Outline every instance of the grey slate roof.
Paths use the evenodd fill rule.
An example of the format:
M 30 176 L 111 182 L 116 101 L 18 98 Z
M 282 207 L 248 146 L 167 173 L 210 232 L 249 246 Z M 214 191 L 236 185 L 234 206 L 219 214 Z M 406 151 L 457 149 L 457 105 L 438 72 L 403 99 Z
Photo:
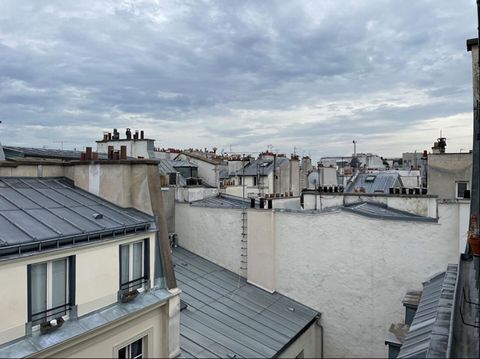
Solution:
M 9 146 L 3 146 L 6 158 L 11 159 L 27 157 L 49 158 L 53 159 L 74 160 L 80 160 L 81 151 L 65 150 L 54 149 L 34 148 L 25 147 Z M 98 153 L 100 159 L 106 159 L 108 158 L 107 154 Z
M 127 303 L 118 302 L 110 306 L 88 314 L 75 320 L 68 320 L 57 330 L 48 334 L 40 335 L 39 331 L 35 332 L 30 336 L 23 337 L 22 339 L 0 345 L 0 358 L 22 358 L 29 357 L 38 352 L 75 338 L 85 333 L 102 328 L 133 313 L 137 312 L 150 307 L 154 307 L 167 300 L 173 295 L 164 289 L 157 289 L 148 291 L 137 296 L 134 301 Z
M 147 230 L 153 222 L 153 217 L 132 208 L 125 209 L 115 205 L 76 187 L 70 181 L 65 178 L 0 177 L 0 255 L 17 254 L 24 251 L 48 249 L 48 245 L 57 246 L 71 244 L 96 238 L 107 237 L 116 233 L 123 233 L 140 230 Z
M 409 331 L 401 348 L 398 358 L 425 358 L 436 357 L 434 358 L 446 357 L 448 340 L 450 332 L 450 325 L 458 266 L 453 264 L 447 266 L 447 271 L 435 276 L 423 284 L 423 290 L 420 302 L 416 313 Z
M 245 166 L 245 169 L 241 169 L 236 172 L 236 176 L 256 176 L 257 174 L 263 176 L 263 175 L 267 176 L 272 172 L 274 167 L 273 164 L 274 160 L 258 159 L 250 163 Z M 277 169 L 285 163 L 288 159 L 284 157 L 277 157 L 276 161 L 276 165 Z
M 174 248 L 173 253 L 173 260 L 175 264 L 175 273 L 179 287 L 182 291 L 181 298 L 188 307 L 181 312 L 180 345 L 183 357 L 240 358 L 275 357 L 294 339 L 310 326 L 318 317 L 319 313 L 278 293 L 271 294 L 248 283 L 244 278 L 182 248 Z
M 400 181 L 400 177 L 398 173 L 378 172 L 380 173 L 363 173 L 359 174 L 351 184 L 346 188 L 345 192 L 349 193 L 353 193 L 357 189 L 362 187 L 365 189 L 365 193 L 389 193 L 389 188 L 394 187 L 397 182 Z M 367 181 L 368 176 L 375 176 L 374 182 Z
M 394 220 L 405 220 L 418 221 L 433 222 L 437 222 L 437 219 L 433 218 L 416 215 L 408 212 L 395 209 L 387 206 L 383 204 L 367 202 L 359 202 L 341 207 L 338 208 L 351 212 L 370 217 L 375 218 Z
M 221 208 L 250 208 L 250 199 L 248 198 L 242 199 L 242 197 L 238 197 L 236 196 L 224 194 L 219 194 L 218 196 L 214 197 L 207 198 L 193 202 L 191 202 L 191 206 L 198 207 Z M 256 198 L 256 207 L 259 208 L 259 202 Z

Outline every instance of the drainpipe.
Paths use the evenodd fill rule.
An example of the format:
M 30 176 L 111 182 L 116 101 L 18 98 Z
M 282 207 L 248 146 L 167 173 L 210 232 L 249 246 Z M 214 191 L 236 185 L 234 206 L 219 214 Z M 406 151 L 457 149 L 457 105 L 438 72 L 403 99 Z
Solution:
M 321 344 L 321 354 L 320 358 L 324 359 L 324 328 L 320 323 L 320 317 L 316 322 L 316 323 L 319 327 L 321 332 L 321 336 L 320 340 Z
M 480 199 L 479 187 L 480 165 L 480 0 L 477 0 L 477 24 L 478 28 L 477 49 L 477 78 L 473 80 L 477 83 L 476 93 L 474 91 L 474 114 L 473 133 L 472 174 L 470 208 L 470 214 L 471 218 L 474 216 L 479 219 Z M 467 253 L 471 253 L 470 249 L 469 247 Z M 472 57 L 473 55 L 473 48 L 472 50 Z
M 273 191 L 275 197 L 276 195 L 276 154 L 274 154 L 273 171 Z

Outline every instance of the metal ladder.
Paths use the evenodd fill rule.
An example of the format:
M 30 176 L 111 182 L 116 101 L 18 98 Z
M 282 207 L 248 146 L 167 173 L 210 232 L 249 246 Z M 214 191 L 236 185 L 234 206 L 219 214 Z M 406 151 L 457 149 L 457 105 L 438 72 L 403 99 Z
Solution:
M 241 221 L 242 221 L 241 226 L 241 258 L 240 263 L 241 261 L 240 268 L 241 270 L 245 271 L 247 270 L 248 260 L 248 253 L 247 228 L 248 230 L 247 223 L 247 210 L 244 205 L 242 209 L 241 216 L 242 216 Z

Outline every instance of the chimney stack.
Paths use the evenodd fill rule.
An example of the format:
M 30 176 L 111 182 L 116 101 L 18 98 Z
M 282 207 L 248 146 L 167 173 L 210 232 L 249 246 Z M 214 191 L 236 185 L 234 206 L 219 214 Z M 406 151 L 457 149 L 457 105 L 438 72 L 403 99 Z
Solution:
M 120 159 L 122 160 L 126 160 L 127 158 L 127 146 L 121 146 L 120 153 Z
M 86 147 L 85 158 L 85 160 L 89 161 L 92 160 L 92 147 Z

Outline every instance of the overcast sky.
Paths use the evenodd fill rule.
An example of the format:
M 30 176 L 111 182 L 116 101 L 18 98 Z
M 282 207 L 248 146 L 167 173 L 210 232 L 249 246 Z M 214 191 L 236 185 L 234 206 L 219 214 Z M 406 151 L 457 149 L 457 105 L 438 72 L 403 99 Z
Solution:
M 62 140 L 64 148 L 82 148 L 101 138 L 103 131 L 118 127 L 123 137 L 126 127 L 145 130 L 148 137 L 155 138 L 157 147 L 203 148 L 215 146 L 224 151 L 253 152 L 264 150 L 271 144 L 277 152 L 307 154 L 314 156 L 347 155 L 353 151 L 352 139 L 357 139 L 357 150 L 393 157 L 407 151 L 429 149 L 442 130 L 447 139 L 447 152 L 471 148 L 472 98 L 471 57 L 466 51 L 465 39 L 476 37 L 476 0 L 374 0 L 184 1 L 84 0 L 78 1 L 0 0 L 0 121 L 0 142 L 11 145 L 59 148 Z

